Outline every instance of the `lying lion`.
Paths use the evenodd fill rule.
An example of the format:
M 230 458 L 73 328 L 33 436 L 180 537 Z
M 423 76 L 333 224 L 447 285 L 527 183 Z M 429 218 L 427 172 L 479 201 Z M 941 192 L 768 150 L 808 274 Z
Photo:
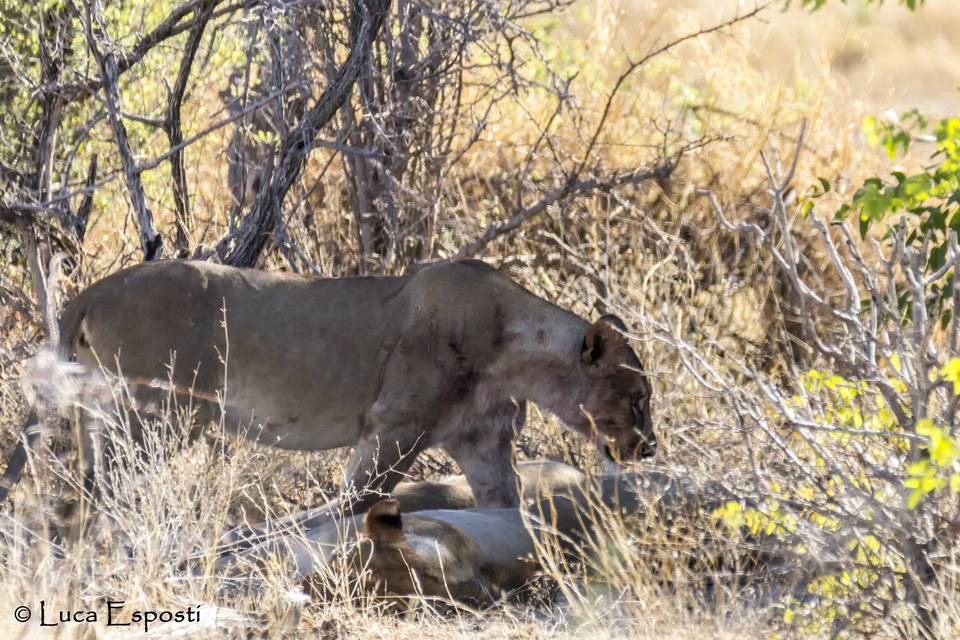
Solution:
M 356 534 L 357 527 L 363 523 L 362 515 L 355 517 L 347 517 L 294 531 L 276 535 L 239 554 L 222 559 L 222 563 L 229 566 L 248 560 L 260 561 L 278 553 L 293 559 L 297 576 L 303 578 L 312 573 L 317 566 L 317 561 L 326 562 L 345 537 Z M 467 478 L 460 474 L 436 480 L 400 482 L 390 496 L 404 513 L 410 513 L 428 510 L 460 510 L 476 508 L 477 503 Z M 519 463 L 516 468 L 521 492 L 525 497 L 547 494 L 568 487 L 583 485 L 588 478 L 584 473 L 566 464 L 550 461 L 528 461 Z M 254 527 L 254 531 L 263 532 L 279 529 L 271 522 Z M 283 520 L 302 521 L 298 514 Z
M 567 549 L 576 549 L 592 536 L 604 513 L 614 509 L 625 515 L 638 513 L 656 503 L 674 508 L 695 494 L 689 484 L 658 472 L 628 473 L 589 479 L 582 473 L 561 463 L 539 461 L 518 464 L 524 508 L 473 508 L 474 501 L 466 480 L 460 476 L 438 481 L 400 483 L 390 498 L 376 503 L 365 515 L 350 517 L 262 543 L 230 560 L 236 570 L 249 562 L 260 563 L 272 556 L 290 560 L 295 576 L 315 592 L 324 592 L 323 582 L 342 579 L 341 570 L 364 579 L 364 584 L 380 595 L 401 596 L 418 595 L 487 605 L 530 581 L 540 568 L 534 554 L 536 543 L 557 543 Z

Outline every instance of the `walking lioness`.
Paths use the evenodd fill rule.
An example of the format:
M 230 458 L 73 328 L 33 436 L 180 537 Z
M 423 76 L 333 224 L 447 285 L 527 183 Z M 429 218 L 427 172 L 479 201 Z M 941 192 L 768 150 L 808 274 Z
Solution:
M 479 261 L 437 263 L 405 276 L 329 279 L 234 268 L 203 262 L 157 261 L 122 270 L 90 286 L 65 309 L 61 322 L 61 353 L 93 371 L 102 366 L 121 373 L 130 382 L 139 405 L 146 407 L 169 394 L 149 382 L 170 378 L 179 395 L 192 390 L 210 419 L 220 416 L 214 393 L 222 390 L 226 426 L 268 445 L 303 451 L 356 446 L 347 473 L 348 484 L 389 492 L 420 451 L 442 446 L 460 465 L 480 506 L 505 507 L 518 504 L 517 485 L 511 462 L 511 443 L 524 422 L 525 401 L 532 400 L 593 441 L 607 455 L 629 460 L 654 455 L 656 442 L 650 419 L 650 386 L 639 361 L 622 334 L 623 322 L 611 315 L 591 323 L 536 296 Z M 378 496 L 369 494 L 356 505 L 366 509 Z M 103 439 L 103 454 L 109 459 L 110 437 Z M 89 429 L 80 450 L 92 446 Z M 8 464 L 7 478 L 20 472 Z M 91 466 L 94 455 L 80 455 Z

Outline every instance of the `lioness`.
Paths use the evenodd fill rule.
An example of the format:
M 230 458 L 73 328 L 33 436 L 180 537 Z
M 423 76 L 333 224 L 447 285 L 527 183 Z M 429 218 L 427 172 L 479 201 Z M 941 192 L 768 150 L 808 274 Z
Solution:
M 375 503 L 365 515 L 347 518 L 271 539 L 233 557 L 223 565 L 233 577 L 227 583 L 228 590 L 240 585 L 256 586 L 242 577 L 249 574 L 250 565 L 274 559 L 286 563 L 294 577 L 316 594 L 325 595 L 329 588 L 362 577 L 365 588 L 381 595 L 402 596 L 418 595 L 488 604 L 528 583 L 541 568 L 535 553 L 538 544 L 563 551 L 575 560 L 592 551 L 613 510 L 627 516 L 651 509 L 662 517 L 691 511 L 709 497 L 686 479 L 655 471 L 624 473 L 591 478 L 557 463 L 532 462 L 518 465 L 524 504 L 519 508 L 465 508 L 459 492 L 436 491 L 439 482 L 401 483 L 391 498 Z M 450 485 L 466 490 L 453 480 Z
M 536 547 L 577 559 L 593 554 L 613 511 L 625 516 L 647 512 L 677 514 L 716 506 L 707 493 L 685 479 L 654 471 L 602 476 L 553 486 L 542 486 L 538 492 L 524 492 L 528 503 L 522 508 L 436 509 L 408 512 L 396 498 L 378 501 L 362 518 L 358 517 L 342 529 L 334 553 L 345 554 L 337 565 L 353 572 L 352 577 L 364 576 L 366 587 L 381 595 L 444 598 L 485 605 L 496 601 L 501 595 L 521 588 L 541 570 Z M 298 570 L 308 588 L 323 593 L 324 581 L 322 567 L 307 565 L 311 571 L 303 572 L 302 559 L 307 549 L 294 547 Z M 318 543 L 328 530 L 329 524 L 310 537 Z
M 121 270 L 90 286 L 66 307 L 61 320 L 61 353 L 93 371 L 102 365 L 128 379 L 139 405 L 146 407 L 165 398 L 169 391 L 150 382 L 170 380 L 177 394 L 189 394 L 211 421 L 220 415 L 215 393 L 222 391 L 226 427 L 268 445 L 305 451 L 355 446 L 347 471 L 347 485 L 373 489 L 354 505 L 362 511 L 395 486 L 420 451 L 441 446 L 459 463 L 480 506 L 505 507 L 519 503 L 510 446 L 525 421 L 525 401 L 530 400 L 556 414 L 564 423 L 594 441 L 602 452 L 627 461 L 653 455 L 657 444 L 650 418 L 650 387 L 641 363 L 623 336 L 624 323 L 613 315 L 589 322 L 530 293 L 479 260 L 434 264 L 405 276 L 328 279 L 230 267 L 205 262 L 156 261 Z M 98 431 L 88 428 L 80 446 L 87 479 L 92 477 L 92 441 Z M 101 439 L 104 460 L 110 461 L 110 437 Z M 8 464 L 6 478 L 19 478 L 20 470 Z
M 389 497 L 397 500 L 402 511 L 406 513 L 431 509 L 441 509 L 456 510 L 474 508 L 478 506 L 469 484 L 462 475 L 454 475 L 431 480 L 402 481 L 391 491 Z M 555 492 L 556 490 L 584 484 L 588 477 L 581 471 L 564 463 L 549 460 L 519 461 L 516 466 L 521 497 L 532 497 Z
M 249 564 L 263 563 L 271 557 L 291 560 L 296 577 L 302 580 L 318 573 L 340 546 L 358 534 L 363 522 L 362 515 L 326 521 L 311 527 L 301 525 L 297 530 L 271 536 L 248 549 L 220 558 L 220 568 L 233 568 L 233 575 L 243 574 Z M 475 509 L 477 505 L 468 483 L 462 474 L 432 480 L 406 481 L 399 482 L 389 496 L 403 513 L 442 510 L 447 511 Z M 583 472 L 563 463 L 545 460 L 519 462 L 516 466 L 521 496 L 526 501 L 571 491 L 587 486 L 588 478 Z M 293 518 L 300 523 L 309 521 L 310 511 Z M 265 531 L 272 528 L 262 523 L 256 529 Z M 524 531 L 519 537 L 527 538 Z

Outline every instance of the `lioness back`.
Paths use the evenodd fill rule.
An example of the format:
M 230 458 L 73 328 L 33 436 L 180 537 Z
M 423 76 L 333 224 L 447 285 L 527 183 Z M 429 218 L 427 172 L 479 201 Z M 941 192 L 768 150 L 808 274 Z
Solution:
M 205 262 L 153 261 L 122 270 L 90 286 L 67 307 L 62 322 L 63 350 L 76 354 L 79 363 L 95 368 L 101 365 L 135 381 L 169 379 L 180 389 L 193 389 L 202 398 L 224 388 L 228 414 L 238 424 L 262 424 L 259 439 L 286 448 L 314 450 L 355 444 L 363 428 L 362 413 L 376 400 L 384 364 L 401 335 L 415 335 L 425 356 L 436 352 L 438 345 L 448 346 L 474 361 L 488 360 L 502 330 L 503 306 L 494 300 L 510 290 L 510 281 L 483 264 L 455 263 L 432 265 L 408 276 L 329 279 L 230 267 Z M 418 383 L 414 370 L 409 384 Z

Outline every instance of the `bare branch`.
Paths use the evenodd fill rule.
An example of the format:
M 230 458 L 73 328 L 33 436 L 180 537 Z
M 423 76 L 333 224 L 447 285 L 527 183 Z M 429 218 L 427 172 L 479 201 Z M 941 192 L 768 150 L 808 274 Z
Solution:
M 116 55 L 116 66 L 117 76 L 121 75 L 138 63 L 158 45 L 190 29 L 193 24 L 192 20 L 186 20 L 204 0 L 192 0 L 174 8 L 162 22 L 149 33 L 142 37 L 130 50 Z M 60 87 L 59 92 L 64 101 L 71 102 L 86 99 L 105 87 L 108 80 L 102 76 L 88 81 L 71 84 Z M 260 0 L 243 0 L 223 7 L 213 12 L 211 18 L 215 19 L 258 4 Z M 224 0 L 213 0 L 215 6 Z
M 381 28 L 390 3 L 389 0 L 363 0 L 356 3 L 352 20 L 350 52 L 331 83 L 298 125 L 282 142 L 276 166 L 263 180 L 252 210 L 237 230 L 236 234 L 221 241 L 216 250 L 226 263 L 237 266 L 252 266 L 257 262 L 270 233 L 276 228 L 282 205 L 288 191 L 301 172 L 314 139 L 321 128 L 326 125 L 348 98 L 370 51 L 371 44 Z
M 201 0 L 181 61 L 180 66 L 173 90 L 168 99 L 167 113 L 164 123 L 164 129 L 168 137 L 172 154 L 170 158 L 173 184 L 173 193 L 175 209 L 176 229 L 175 247 L 178 257 L 185 257 L 190 254 L 187 227 L 190 217 L 188 192 L 181 145 L 183 141 L 181 121 L 181 108 L 194 59 L 207 24 L 211 17 L 215 4 L 215 0 Z
M 480 237 L 461 248 L 457 254 L 458 259 L 474 255 L 493 240 L 518 228 L 526 221 L 539 215 L 551 205 L 575 195 L 623 184 L 634 184 L 652 179 L 663 179 L 669 177 L 680 158 L 689 148 L 684 148 L 674 157 L 665 160 L 651 170 L 638 170 L 606 180 L 581 180 L 580 176 L 593 158 L 593 151 L 603 132 L 617 95 L 627 80 L 634 72 L 652 59 L 690 40 L 719 31 L 757 16 L 770 4 L 763 3 L 746 13 L 737 15 L 719 24 L 686 34 L 650 51 L 640 59 L 630 62 L 617 79 L 606 99 L 600 119 L 595 127 L 583 154 L 576 166 L 566 176 L 561 186 L 543 197 L 540 201 L 513 214 L 506 222 L 488 227 Z
M 536 203 L 515 213 L 505 222 L 489 226 L 483 234 L 460 249 L 456 255 L 457 260 L 473 256 L 497 238 L 514 231 L 527 221 L 540 215 L 550 206 L 574 196 L 607 190 L 620 186 L 642 183 L 651 180 L 668 178 L 672 173 L 680 158 L 679 154 L 651 168 L 635 170 L 614 175 L 604 179 L 570 180 L 570 175 L 560 187 L 549 193 Z
M 86 231 L 93 200 L 94 186 L 96 181 L 98 157 L 95 153 L 91 157 L 86 181 L 85 185 L 87 190 L 84 194 L 82 201 L 76 212 L 76 220 L 73 226 L 76 234 L 78 243 L 82 244 Z
M 659 47 L 654 48 L 638 60 L 630 62 L 625 70 L 621 73 L 607 97 L 601 117 L 592 135 L 579 165 L 571 175 L 577 177 L 591 158 L 593 150 L 603 131 L 615 99 L 620 90 L 628 78 L 638 69 L 651 60 L 669 51 L 683 43 L 709 34 L 724 30 L 734 25 L 757 16 L 769 6 L 769 1 L 756 6 L 753 10 L 743 14 L 738 14 L 727 20 L 716 25 L 683 35 Z
M 129 145 L 126 128 L 121 117 L 121 100 L 117 80 L 119 72 L 115 54 L 110 50 L 112 46 L 107 37 L 100 0 L 87 0 L 86 5 L 86 33 L 88 44 L 100 68 L 102 75 L 106 106 L 123 167 L 130 199 L 139 224 L 141 249 L 146 262 L 162 256 L 163 248 L 162 238 L 155 227 L 152 214 L 146 204 L 141 177 Z

